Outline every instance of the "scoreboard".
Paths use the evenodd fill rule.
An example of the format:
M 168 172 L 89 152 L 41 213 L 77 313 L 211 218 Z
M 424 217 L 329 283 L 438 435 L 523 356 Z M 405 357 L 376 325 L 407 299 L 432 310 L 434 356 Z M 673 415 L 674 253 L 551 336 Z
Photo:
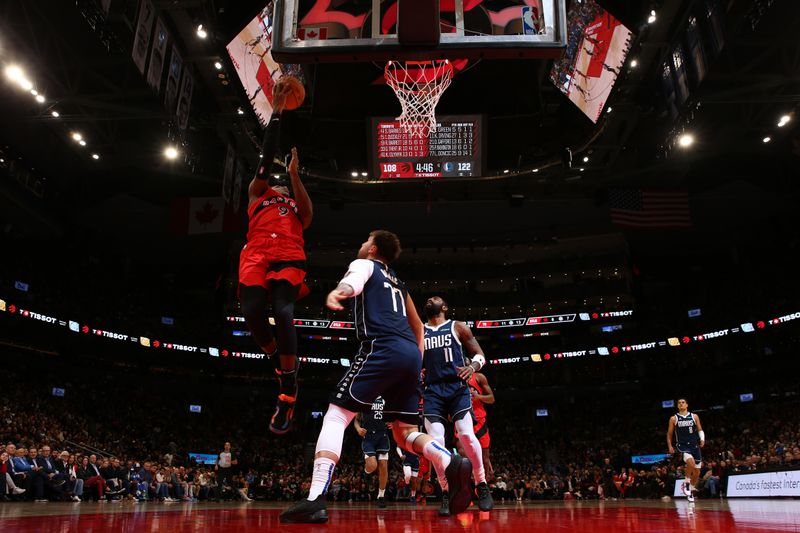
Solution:
M 482 129 L 482 117 L 478 115 L 465 115 L 461 116 L 437 116 L 438 129 L 428 137 L 418 138 L 406 133 L 398 121 L 392 118 L 372 117 L 370 126 L 372 177 L 379 179 L 401 179 L 405 178 L 432 179 L 451 177 L 469 177 L 482 175 L 484 135 Z

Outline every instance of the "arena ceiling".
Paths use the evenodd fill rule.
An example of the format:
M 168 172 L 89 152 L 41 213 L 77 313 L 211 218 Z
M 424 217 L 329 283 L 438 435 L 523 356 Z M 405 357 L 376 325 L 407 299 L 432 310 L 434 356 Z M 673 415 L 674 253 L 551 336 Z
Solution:
M 606 192 L 612 187 L 682 188 L 693 194 L 694 242 L 756 237 L 762 226 L 796 241 L 797 168 L 800 145 L 796 120 L 780 130 L 775 127 L 778 117 L 797 110 L 800 63 L 798 2 L 722 1 L 727 14 L 726 45 L 710 66 L 708 76 L 675 118 L 668 115 L 659 83 L 660 65 L 684 30 L 693 1 L 600 2 L 638 33 L 633 52 L 639 66 L 625 70 L 609 102 L 613 109 L 595 127 L 554 88 L 547 77 L 549 60 L 482 61 L 456 78 L 439 105 L 441 113 L 482 113 L 488 117 L 488 179 L 429 183 L 369 184 L 348 182 L 350 171 L 367 169 L 366 117 L 398 112 L 396 100 L 387 87 L 372 83 L 381 73 L 374 64 L 333 64 L 310 67 L 313 81 L 306 104 L 287 125 L 287 137 L 300 148 L 319 222 L 309 230 L 309 243 L 356 243 L 368 227 L 388 226 L 423 244 L 476 241 L 523 242 L 611 233 Z M 0 220 L 45 235 L 75 230 L 94 235 L 121 234 L 135 243 L 144 238 L 155 247 L 175 245 L 167 230 L 172 202 L 179 197 L 219 195 L 226 141 L 232 139 L 245 159 L 253 164 L 258 154 L 253 141 L 261 136 L 253 116 L 236 112 L 247 107 L 234 75 L 223 78 L 213 64 L 225 56 L 225 44 L 262 6 L 264 0 L 155 0 L 197 78 L 191 114 L 188 160 L 170 164 L 161 157 L 172 120 L 130 60 L 137 0 L 111 0 L 108 18 L 98 18 L 100 3 L 93 0 L 27 2 L 20 0 L 0 5 L 0 52 L 3 64 L 21 64 L 48 99 L 44 106 L 2 82 L 0 138 L 4 159 L 19 159 L 44 183 L 43 199 L 3 180 L 0 193 L 5 209 Z M 690 128 L 698 140 L 690 151 L 673 147 L 676 133 Z M 565 147 L 574 150 L 575 168 L 567 169 L 559 162 Z M 672 234 L 630 238 L 644 244 L 677 239 Z M 199 22 L 211 31 L 205 42 L 195 36 Z M 81 131 L 89 146 L 80 148 L 69 136 Z M 645 21 L 651 9 L 658 10 L 658 22 L 649 26 Z M 513 175 L 517 169 L 541 169 Z

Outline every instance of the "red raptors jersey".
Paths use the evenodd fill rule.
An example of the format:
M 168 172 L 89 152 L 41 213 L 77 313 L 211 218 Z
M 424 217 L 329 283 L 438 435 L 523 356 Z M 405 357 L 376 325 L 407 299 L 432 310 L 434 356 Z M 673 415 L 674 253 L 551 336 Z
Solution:
M 249 227 L 247 237 L 248 242 L 266 239 L 273 239 L 279 237 L 287 239 L 302 250 L 304 244 L 302 223 L 298 213 L 298 208 L 295 200 L 280 194 L 270 187 L 259 199 L 251 204 L 248 208 Z
M 472 397 L 472 405 L 475 418 L 479 420 L 486 418 L 487 414 L 482 401 L 473 396 Z M 476 378 L 474 374 L 469 380 L 468 384 L 470 388 L 475 390 L 479 394 L 483 394 L 484 392 L 478 383 Z

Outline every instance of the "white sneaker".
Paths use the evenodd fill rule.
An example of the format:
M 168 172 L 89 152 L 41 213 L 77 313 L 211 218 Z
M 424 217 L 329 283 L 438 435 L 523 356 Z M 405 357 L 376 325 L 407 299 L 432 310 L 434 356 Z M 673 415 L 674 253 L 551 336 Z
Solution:
M 689 493 L 687 496 L 687 501 L 691 503 L 694 503 L 695 500 L 694 495 L 690 490 Z
M 73 502 L 80 502 L 81 500 L 77 495 L 73 495 L 71 498 Z
M 13 494 L 16 495 L 22 494 L 26 492 L 26 489 L 18 488 L 20 487 L 15 487 L 13 490 Z
M 683 494 L 687 497 L 691 497 L 691 487 L 689 482 L 688 481 L 684 481 L 682 485 L 682 490 Z

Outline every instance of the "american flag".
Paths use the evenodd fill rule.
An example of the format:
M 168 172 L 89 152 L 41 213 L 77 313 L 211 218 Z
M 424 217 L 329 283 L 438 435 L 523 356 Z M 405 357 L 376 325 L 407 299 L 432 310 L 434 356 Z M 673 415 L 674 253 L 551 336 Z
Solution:
M 624 189 L 612 189 L 609 194 L 609 203 L 612 223 L 619 226 L 635 228 L 690 228 L 692 224 L 689 206 L 689 197 L 687 191 L 671 191 Z

